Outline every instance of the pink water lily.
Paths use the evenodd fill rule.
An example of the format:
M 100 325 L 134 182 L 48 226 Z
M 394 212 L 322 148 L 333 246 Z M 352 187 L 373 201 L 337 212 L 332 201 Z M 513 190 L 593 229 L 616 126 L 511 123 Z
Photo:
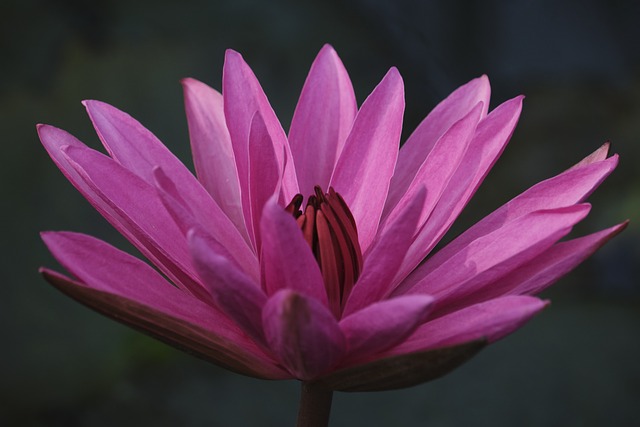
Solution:
M 152 266 L 91 236 L 69 232 L 46 232 L 41 235 L 49 249 L 71 277 L 43 268 L 43 276 L 58 289 L 101 313 L 236 372 L 264 379 L 295 378 L 335 390 L 382 390 L 409 386 L 438 377 L 467 360 L 484 346 L 512 332 L 545 307 L 546 302 L 534 296 L 575 267 L 624 227 L 625 223 L 582 237 L 560 241 L 591 209 L 583 200 L 617 167 L 617 155 L 609 156 L 607 143 L 569 170 L 534 186 L 490 214 L 439 251 L 432 252 L 486 176 L 508 142 L 521 112 L 522 96 L 508 100 L 489 112 L 490 83 L 485 75 L 469 82 L 438 104 L 399 149 L 404 106 L 403 81 L 393 67 L 358 109 L 348 74 L 334 50 L 326 45 L 313 62 L 287 136 L 250 68 L 236 51 L 227 51 L 221 93 L 194 79 L 185 79 L 182 84 L 197 179 L 150 131 L 124 112 L 100 101 L 83 102 L 108 155 L 92 150 L 65 131 L 44 124 L 37 127 L 42 142 L 57 166 L 90 203 L 147 258 Z

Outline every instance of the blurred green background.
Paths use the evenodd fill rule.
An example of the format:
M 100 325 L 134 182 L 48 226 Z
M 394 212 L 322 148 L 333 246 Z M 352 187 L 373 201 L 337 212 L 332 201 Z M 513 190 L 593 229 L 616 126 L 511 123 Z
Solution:
M 265 382 L 238 376 L 179 352 L 94 313 L 50 288 L 36 273 L 39 265 L 57 266 L 38 238 L 39 230 L 73 230 L 92 234 L 126 249 L 128 245 L 74 190 L 51 162 L 37 140 L 35 123 L 49 123 L 67 130 L 95 148 L 99 143 L 79 101 L 89 98 L 107 101 L 136 117 L 166 143 L 181 159 L 191 165 L 179 79 L 193 76 L 219 89 L 225 47 L 239 50 L 255 70 L 286 130 L 310 63 L 324 42 L 332 43 L 344 61 L 361 102 L 390 66 L 397 65 L 406 82 L 405 137 L 438 101 L 459 85 L 485 72 L 492 79 L 493 106 L 522 92 L 527 95 L 521 122 L 507 150 L 453 230 L 454 235 L 527 187 L 572 165 L 609 139 L 622 158 L 619 168 L 591 199 L 595 208 L 575 232 L 582 235 L 630 218 L 631 227 L 545 295 L 554 303 L 522 330 L 488 349 L 446 378 L 406 390 L 367 394 L 335 394 L 332 426 L 640 426 L 640 284 L 639 212 L 640 208 L 640 3 L 633 1 L 422 1 L 418 0 L 276 1 L 242 0 L 208 1 L 5 0 L 0 3 L 0 99 L 2 222 L 2 271 L 5 278 L 0 289 L 0 425 L 11 426 L 293 426 L 299 389 L 295 382 Z

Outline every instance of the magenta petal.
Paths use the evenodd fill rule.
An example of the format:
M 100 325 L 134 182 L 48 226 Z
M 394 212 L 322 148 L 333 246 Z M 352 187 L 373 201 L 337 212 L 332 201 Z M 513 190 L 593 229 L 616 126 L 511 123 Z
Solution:
M 324 373 L 340 361 L 345 352 L 345 338 L 339 326 L 332 313 L 322 304 L 313 298 L 308 298 L 289 289 L 283 289 L 272 295 L 264 307 L 262 314 L 265 335 L 272 352 L 277 355 L 281 362 L 293 375 L 302 380 L 310 380 Z
M 440 306 L 489 284 L 537 256 L 570 231 L 573 225 L 585 217 L 590 209 L 590 205 L 585 204 L 556 209 L 537 211 L 519 218 L 506 224 L 494 232 L 479 238 L 458 251 L 436 267 L 432 268 L 429 260 L 408 279 L 396 289 L 396 293 L 412 292 L 427 293 L 436 297 Z
M 224 115 L 223 98 L 220 93 L 203 83 L 191 78 L 182 79 L 184 94 L 185 106 L 194 163 L 199 180 L 220 207 L 243 234 L 246 232 L 240 194 L 240 189 L 231 139 L 226 124 Z
M 239 53 L 227 49 L 223 72 L 223 94 L 225 118 L 232 142 L 241 189 L 241 193 L 248 190 L 249 182 L 248 145 L 252 119 L 256 111 L 260 111 L 270 137 L 272 141 L 280 170 L 284 170 L 282 182 L 283 199 L 289 201 L 298 191 L 298 186 L 294 163 L 286 136 L 255 75 Z
M 141 261 L 95 238 L 77 233 L 62 232 L 58 233 L 48 232 L 42 234 L 43 240 L 59 262 L 83 283 L 77 282 L 47 270 L 42 271 L 46 278 L 55 286 L 72 297 L 100 312 L 152 335 L 180 348 L 194 352 L 207 359 L 244 374 L 266 378 L 282 378 L 287 376 L 222 313 L 174 287 L 167 282 L 153 269 Z
M 272 199 L 267 202 L 264 208 L 261 223 L 262 249 L 261 265 L 263 269 L 263 285 L 268 295 L 272 295 L 281 289 L 287 288 L 316 299 L 324 305 L 328 304 L 324 283 L 320 270 L 311 250 L 292 215 L 287 212 Z
M 352 361 L 359 358 L 372 356 L 397 344 L 406 338 L 421 324 L 425 321 L 434 298 L 427 295 L 412 295 L 398 297 L 373 304 L 342 319 L 339 324 L 346 338 L 348 351 L 346 357 Z
M 485 76 L 481 76 L 458 88 L 432 110 L 429 114 L 420 124 L 403 145 L 400 151 L 391 184 L 390 194 L 404 193 L 404 189 L 412 182 L 415 175 L 438 140 L 453 124 L 467 115 L 480 101 L 483 106 L 481 118 L 485 117 L 489 106 L 490 94 L 489 79 Z
M 313 194 L 316 184 L 326 190 L 338 158 L 343 148 L 357 111 L 355 96 L 348 74 L 338 56 L 331 46 L 325 44 L 312 65 L 304 86 L 293 117 L 289 134 L 289 140 L 297 171 L 300 191 L 304 196 Z
M 229 258 L 226 250 L 218 243 L 201 231 L 193 228 L 188 235 L 189 244 L 196 269 L 204 285 L 209 291 L 217 307 L 235 321 L 242 329 L 259 342 L 264 342 L 261 313 L 267 298 L 257 282 L 253 281 L 240 270 Z
M 468 307 L 428 322 L 419 327 L 406 341 L 388 351 L 384 356 L 402 354 L 451 346 L 481 339 L 485 339 L 491 342 L 495 342 L 519 328 L 548 304 L 546 302 L 534 297 L 526 296 L 506 296 Z
M 396 274 L 405 256 L 410 244 L 423 208 L 425 197 L 425 191 L 423 188 L 410 203 L 399 218 L 389 227 L 379 237 L 372 245 L 370 253 L 365 257 L 362 273 L 351 292 L 344 308 L 344 316 L 348 315 L 362 308 L 387 296 L 391 289 L 392 279 Z
M 397 158 L 404 108 L 404 95 L 402 78 L 396 69 L 392 68 L 365 101 L 357 115 L 353 126 L 337 164 L 330 184 L 343 196 L 355 218 L 361 249 L 365 252 L 375 236 Z

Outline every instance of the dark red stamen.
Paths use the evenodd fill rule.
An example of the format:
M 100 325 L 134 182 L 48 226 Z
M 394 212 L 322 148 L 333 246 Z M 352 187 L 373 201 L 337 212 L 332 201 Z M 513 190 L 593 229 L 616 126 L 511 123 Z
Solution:
M 362 255 L 358 240 L 356 223 L 347 205 L 341 196 L 331 187 L 328 193 L 323 193 L 320 187 L 315 187 L 315 194 L 308 198 L 304 213 L 300 209 L 302 202 L 302 196 L 297 194 L 286 208 L 295 218 L 320 267 L 323 277 L 331 310 L 339 319 L 345 302 L 360 274 L 362 265 Z

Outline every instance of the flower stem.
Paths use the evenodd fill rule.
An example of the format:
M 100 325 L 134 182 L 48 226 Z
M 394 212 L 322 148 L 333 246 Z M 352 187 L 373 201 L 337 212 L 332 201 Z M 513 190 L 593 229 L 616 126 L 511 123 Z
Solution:
M 300 402 L 297 423 L 297 427 L 327 427 L 329 422 L 333 391 L 324 387 L 318 383 L 308 382 L 302 382 Z

